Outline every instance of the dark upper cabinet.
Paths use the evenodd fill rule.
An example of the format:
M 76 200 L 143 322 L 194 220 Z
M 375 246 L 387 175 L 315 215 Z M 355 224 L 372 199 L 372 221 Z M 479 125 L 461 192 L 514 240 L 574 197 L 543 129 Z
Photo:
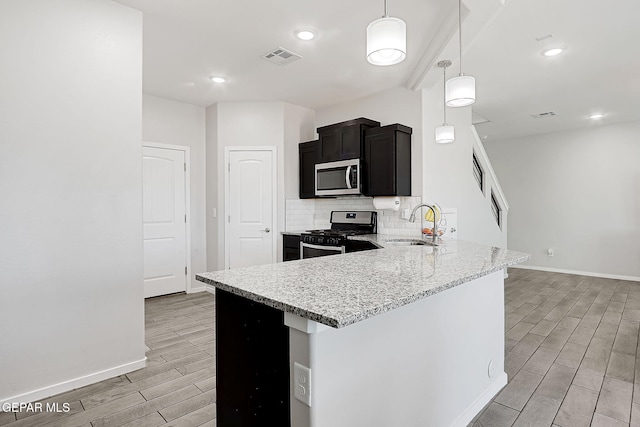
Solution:
M 300 259 L 300 237 L 296 235 L 288 235 L 286 233 L 283 237 L 283 261 L 289 261 L 296 260 Z
M 319 162 L 319 140 L 314 141 L 304 142 L 299 144 L 299 197 L 302 199 L 315 197 L 315 164 Z
M 380 126 L 379 122 L 364 118 L 359 118 L 348 121 L 317 128 L 319 139 L 319 162 L 326 162 L 343 160 L 357 158 L 361 157 L 365 131 L 372 128 Z
M 363 153 L 362 175 L 363 194 L 370 196 L 411 196 L 411 137 L 412 129 L 399 123 L 385 126 L 365 130 Z

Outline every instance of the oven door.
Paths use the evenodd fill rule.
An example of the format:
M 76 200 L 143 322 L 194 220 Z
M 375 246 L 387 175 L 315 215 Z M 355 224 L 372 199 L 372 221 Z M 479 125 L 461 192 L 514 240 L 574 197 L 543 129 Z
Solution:
M 345 246 L 335 246 L 317 245 L 306 243 L 300 242 L 300 258 L 302 259 L 325 256 L 345 253 Z
M 360 177 L 360 159 L 351 159 L 351 160 L 323 163 L 315 165 L 315 195 L 318 196 L 354 195 L 361 194 Z

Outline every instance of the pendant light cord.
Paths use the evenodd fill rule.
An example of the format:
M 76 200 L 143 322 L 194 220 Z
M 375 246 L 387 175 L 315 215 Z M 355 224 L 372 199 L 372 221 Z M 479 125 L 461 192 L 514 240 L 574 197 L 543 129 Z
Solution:
M 458 9 L 459 37 L 459 52 L 460 70 L 459 75 L 461 76 L 463 75 L 462 70 L 462 36 L 461 15 L 461 0 L 458 0 L 459 5 Z
M 388 17 L 387 10 L 387 0 L 384 0 L 384 17 Z
M 446 97 L 446 66 L 444 66 L 443 69 L 443 125 L 447 125 L 446 116 L 446 101 L 445 103 Z

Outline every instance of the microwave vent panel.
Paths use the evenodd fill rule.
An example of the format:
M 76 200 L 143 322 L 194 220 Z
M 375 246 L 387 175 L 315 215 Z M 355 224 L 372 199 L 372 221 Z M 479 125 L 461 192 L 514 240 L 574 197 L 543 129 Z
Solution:
M 279 47 L 261 56 L 268 61 L 281 66 L 290 64 L 291 63 L 302 58 L 301 56 L 288 50 L 281 47 Z

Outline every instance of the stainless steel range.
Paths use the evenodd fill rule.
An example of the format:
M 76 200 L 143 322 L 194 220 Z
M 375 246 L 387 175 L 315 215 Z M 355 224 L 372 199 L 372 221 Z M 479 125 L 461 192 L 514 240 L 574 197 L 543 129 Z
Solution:
M 377 231 L 377 213 L 374 211 L 332 211 L 330 220 L 331 228 L 322 230 L 310 230 L 300 235 L 300 252 L 301 258 L 308 258 L 353 252 L 361 250 L 374 249 L 373 245 L 347 239 L 347 236 L 369 234 L 375 234 Z

